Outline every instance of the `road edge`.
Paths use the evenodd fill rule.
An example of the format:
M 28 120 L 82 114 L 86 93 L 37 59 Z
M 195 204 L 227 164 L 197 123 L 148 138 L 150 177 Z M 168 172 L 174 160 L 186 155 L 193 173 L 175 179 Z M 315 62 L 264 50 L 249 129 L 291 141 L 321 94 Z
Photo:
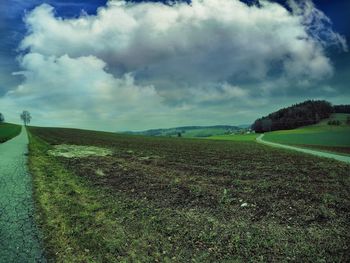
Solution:
M 320 157 L 327 158 L 343 162 L 350 164 L 350 157 L 345 156 L 331 153 L 323 152 L 315 150 L 286 145 L 278 143 L 271 142 L 269 141 L 263 140 L 263 138 L 265 134 L 262 134 L 256 138 L 256 142 L 259 143 L 273 147 L 296 151 L 316 156 Z

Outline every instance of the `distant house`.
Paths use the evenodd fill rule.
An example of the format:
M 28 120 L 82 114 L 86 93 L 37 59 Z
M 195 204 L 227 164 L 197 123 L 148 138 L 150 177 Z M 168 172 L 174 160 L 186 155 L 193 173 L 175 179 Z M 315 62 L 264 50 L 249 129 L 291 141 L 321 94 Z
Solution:
M 246 132 L 246 134 L 253 134 L 256 132 L 254 130 L 250 129 L 249 128 Z

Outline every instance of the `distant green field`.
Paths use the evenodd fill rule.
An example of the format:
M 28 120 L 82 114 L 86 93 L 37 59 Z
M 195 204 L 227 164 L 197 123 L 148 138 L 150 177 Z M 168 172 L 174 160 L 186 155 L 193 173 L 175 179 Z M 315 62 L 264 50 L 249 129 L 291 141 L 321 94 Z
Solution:
M 235 126 L 225 125 L 218 125 L 216 126 L 190 126 L 180 127 L 165 129 L 155 129 L 137 132 L 124 132 L 127 134 L 140 135 L 149 136 L 172 137 L 179 137 L 179 134 L 181 134 L 181 137 L 188 138 L 203 138 L 213 136 L 228 134 L 235 132 L 241 129 Z
M 201 129 L 189 130 L 182 134 L 182 137 L 188 138 L 201 137 L 207 137 L 217 134 L 223 134 L 228 131 L 227 130 L 222 128 L 205 128 Z
M 13 124 L 6 123 L 2 123 L 1 125 L 0 123 L 0 143 L 2 143 L 6 141 L 11 139 L 19 134 L 21 130 L 21 126 Z
M 329 120 L 339 120 L 343 125 L 346 124 L 347 119 L 350 115 L 350 114 L 344 113 L 334 113 L 336 114 L 332 114 L 330 118 L 328 119 L 323 120 L 319 123 L 313 126 L 322 126 L 327 125 L 328 127 L 328 124 L 327 124 Z
M 274 131 L 275 132 L 266 133 L 264 139 L 268 141 L 280 143 L 282 144 L 297 145 L 313 148 L 317 148 L 322 150 L 339 152 L 346 153 L 350 153 L 350 125 L 346 125 L 346 119 L 350 114 L 333 114 L 330 119 L 324 120 L 317 124 L 304 127 L 292 130 Z M 338 120 L 342 122 L 340 126 L 328 125 L 328 120 Z
M 244 135 L 239 134 L 235 134 L 233 135 L 221 135 L 208 137 L 207 139 L 218 140 L 239 141 L 255 141 L 258 134 L 242 134 Z

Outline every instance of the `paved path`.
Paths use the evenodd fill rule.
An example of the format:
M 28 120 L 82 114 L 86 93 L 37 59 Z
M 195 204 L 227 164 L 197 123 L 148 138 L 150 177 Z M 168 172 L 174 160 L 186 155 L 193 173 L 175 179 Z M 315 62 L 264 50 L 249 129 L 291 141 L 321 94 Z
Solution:
M 33 209 L 32 186 L 31 178 L 27 172 L 26 164 L 27 158 L 26 158 L 28 139 L 26 129 L 22 127 L 22 132 L 16 137 L 0 145 L 0 263 L 8 263 L 45 262 L 39 240 L 39 233 L 33 221 Z
M 322 157 L 329 158 L 348 163 L 350 163 L 350 156 L 346 156 L 335 154 L 324 152 L 308 149 L 302 148 L 286 145 L 281 144 L 277 143 L 270 142 L 265 140 L 263 140 L 264 134 L 261 134 L 261 135 L 257 137 L 256 141 L 260 143 L 261 143 L 274 147 L 282 148 L 296 151 L 314 155 L 320 157 Z

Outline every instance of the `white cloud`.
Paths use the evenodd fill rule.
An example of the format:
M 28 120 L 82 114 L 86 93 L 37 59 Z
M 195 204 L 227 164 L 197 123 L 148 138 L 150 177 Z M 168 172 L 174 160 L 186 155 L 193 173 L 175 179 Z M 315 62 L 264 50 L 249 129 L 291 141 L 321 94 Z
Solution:
M 183 114 L 194 114 L 204 121 L 204 112 L 222 112 L 232 110 L 228 104 L 233 102 L 238 106 L 254 104 L 258 97 L 292 92 L 300 82 L 299 89 L 310 89 L 317 86 L 305 85 L 305 83 L 314 83 L 332 75 L 333 69 L 331 62 L 325 54 L 325 40 L 329 39 L 344 46 L 344 40 L 329 28 L 326 39 L 319 34 L 326 17 L 311 5 L 301 6 L 292 1 L 293 14 L 278 4 L 262 0 L 261 6 L 249 6 L 237 0 L 193 0 L 191 5 L 180 3 L 170 6 L 158 3 L 127 3 L 123 1 L 111 1 L 104 7 L 99 8 L 97 15 L 82 15 L 78 18 L 66 19 L 55 16 L 54 8 L 44 3 L 25 16 L 28 33 L 21 43 L 21 49 L 27 52 L 21 60 L 25 82 L 15 90 L 7 94 L 7 98 L 22 100 L 28 104 L 39 105 L 48 113 L 67 115 L 61 108 L 68 107 L 73 111 L 86 113 L 84 123 L 92 116 L 112 127 L 111 120 L 126 127 L 140 127 L 146 123 L 133 124 L 132 120 L 146 116 L 154 126 L 183 120 Z M 307 20 L 309 16 L 321 18 Z
M 345 37 L 337 33 L 332 30 L 332 21 L 320 10 L 315 7 L 314 3 L 310 0 L 300 1 L 292 0 L 288 0 L 289 5 L 292 9 L 294 15 L 301 17 L 302 23 L 306 29 L 310 36 L 323 46 L 327 47 L 330 46 L 336 46 L 343 50 L 347 52 L 348 48 L 347 43 Z
M 317 34 L 312 38 L 307 34 L 303 16 L 290 14 L 284 7 L 274 3 L 264 2 L 261 8 L 254 6 L 250 7 L 237 0 L 194 0 L 192 5 L 178 4 L 172 6 L 156 3 L 142 3 L 134 4 L 121 1 L 111 1 L 108 6 L 99 9 L 97 16 L 82 16 L 77 19 L 63 19 L 55 17 L 53 7 L 46 5 L 40 6 L 27 16 L 26 23 L 32 32 L 22 41 L 22 47 L 41 54 L 61 56 L 67 54 L 74 57 L 94 55 L 107 63 L 113 73 L 137 72 L 141 78 L 152 80 L 158 73 L 164 76 L 165 85 L 169 84 L 171 78 L 177 83 L 180 79 L 194 84 L 202 79 L 214 81 L 237 77 L 242 73 L 256 79 L 264 79 L 274 64 L 281 62 L 281 71 L 288 76 L 299 76 L 295 70 L 288 71 L 290 68 L 302 66 L 313 78 L 321 78 L 331 72 L 331 65 L 325 61 L 323 51 L 319 44 L 320 40 Z
M 88 128 L 96 128 L 94 122 L 99 122 L 110 123 L 109 129 L 115 128 L 115 123 L 109 122 L 112 120 L 118 120 L 121 114 L 127 116 L 131 114 L 154 114 L 154 109 L 167 109 L 162 103 L 153 86 L 145 86 L 141 87 L 135 84 L 132 76 L 127 74 L 120 78 L 116 78 L 105 71 L 106 64 L 101 60 L 93 56 L 83 57 L 73 59 L 66 55 L 60 57 L 46 56 L 36 53 L 30 53 L 21 59 L 21 64 L 26 70 L 17 74 L 23 74 L 25 78 L 25 82 L 16 89 L 9 92 L 2 101 L 12 101 L 12 103 L 31 110 L 42 116 L 42 121 L 47 121 L 45 116 L 55 115 L 56 121 L 65 122 L 75 118 L 78 124 Z M 36 105 L 40 105 L 40 112 L 37 112 Z
M 189 96 L 191 97 L 191 101 L 196 103 L 217 102 L 224 102 L 238 100 L 247 100 L 249 97 L 249 93 L 248 91 L 237 86 L 233 86 L 227 83 L 223 83 L 214 88 L 210 85 L 209 85 L 200 89 L 189 89 Z

